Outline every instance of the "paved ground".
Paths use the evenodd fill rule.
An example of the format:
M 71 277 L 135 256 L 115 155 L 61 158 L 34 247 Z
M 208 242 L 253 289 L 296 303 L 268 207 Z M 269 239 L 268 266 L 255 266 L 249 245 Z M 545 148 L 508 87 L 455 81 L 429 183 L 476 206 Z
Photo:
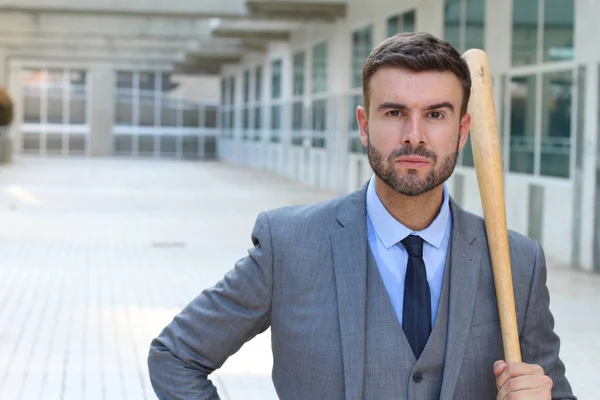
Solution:
M 249 234 L 257 213 L 264 209 L 286 204 L 314 202 L 332 196 L 261 173 L 215 163 L 196 163 L 113 160 L 69 160 L 23 159 L 0 171 L 0 399 L 131 400 L 156 399 L 148 381 L 146 360 L 149 342 L 172 317 L 204 288 L 218 280 L 249 247 Z M 581 399 L 593 399 L 599 391 L 594 380 L 600 357 L 600 277 L 581 274 L 552 265 L 549 278 L 558 330 L 563 338 L 563 357 L 569 366 L 568 375 Z M 271 362 L 268 331 L 249 343 L 230 359 L 214 378 L 223 399 L 276 399 L 270 380 Z

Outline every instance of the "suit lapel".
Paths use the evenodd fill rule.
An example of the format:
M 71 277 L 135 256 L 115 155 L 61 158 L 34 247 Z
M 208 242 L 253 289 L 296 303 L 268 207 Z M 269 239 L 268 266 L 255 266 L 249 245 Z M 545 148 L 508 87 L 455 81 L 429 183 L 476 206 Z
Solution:
M 366 283 L 367 263 L 367 248 L 368 244 L 367 235 L 365 199 L 366 192 L 364 189 L 350 196 L 340 207 L 337 219 L 343 228 L 333 232 L 331 237 L 338 304 L 339 318 L 345 381 L 345 399 L 362 399 L 364 392 L 365 344 Z
M 441 400 L 449 400 L 453 398 L 455 388 L 464 356 L 469 335 L 478 283 L 481 261 L 481 245 L 485 231 L 479 226 L 472 223 L 469 216 L 451 200 L 451 206 L 453 222 L 450 255 L 450 290 L 448 328 L 445 365 L 441 391 Z

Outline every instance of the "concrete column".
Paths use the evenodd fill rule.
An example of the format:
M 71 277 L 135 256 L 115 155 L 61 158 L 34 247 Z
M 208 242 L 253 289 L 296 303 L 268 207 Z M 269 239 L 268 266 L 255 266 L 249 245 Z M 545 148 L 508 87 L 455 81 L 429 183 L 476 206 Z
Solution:
M 112 146 L 113 128 L 115 107 L 114 103 L 115 77 L 115 72 L 107 63 L 100 65 L 95 65 L 89 70 L 90 78 L 91 102 L 89 110 L 90 125 L 91 129 L 90 151 L 90 155 L 95 156 L 106 156 L 112 154 Z
M 14 114 L 12 126 L 8 128 L 4 127 L 0 127 L 0 163 L 4 164 L 12 162 L 14 150 L 14 142 L 15 128 L 17 117 L 16 115 L 18 108 L 15 97 L 14 82 L 10 82 L 9 78 L 12 75 L 9 73 L 8 58 L 3 49 L 0 49 L 0 87 L 7 92 L 13 101 Z M 17 77 L 13 75 L 13 80 Z
M 574 214 L 580 218 L 572 225 L 580 232 L 574 232 L 574 237 L 579 239 L 574 244 L 574 252 L 578 252 L 578 257 L 573 257 L 580 268 L 590 271 L 600 271 L 600 187 L 599 189 L 600 170 L 598 154 L 598 132 L 600 108 L 599 98 L 600 82 L 600 49 L 597 45 L 597 38 L 589 33 L 596 29 L 597 24 L 596 17 L 600 11 L 600 3 L 595 0 L 577 0 L 575 11 L 575 26 L 576 60 L 586 67 L 585 87 L 579 90 L 585 90 L 584 99 L 583 121 L 579 121 L 583 126 L 581 149 L 581 167 L 575 171 L 580 174 L 581 185 L 574 185 L 579 190 L 573 198 L 580 198 L 580 211 Z
M 597 134 L 598 120 L 597 115 L 599 107 L 598 98 L 599 77 L 598 72 L 598 63 L 591 63 L 586 66 L 585 88 L 579 90 L 585 90 L 584 101 L 583 121 L 577 121 L 583 124 L 583 143 L 579 146 L 582 151 L 581 170 L 577 169 L 576 173 L 580 173 L 581 184 L 579 188 L 581 192 L 575 194 L 574 198 L 580 198 L 580 211 L 574 215 L 580 216 L 580 221 L 574 221 L 574 227 L 580 226 L 579 243 L 574 243 L 575 251 L 579 251 L 578 263 L 583 269 L 592 270 L 598 261 L 595 257 L 595 250 L 598 233 L 596 220 L 600 216 L 596 215 L 596 204 L 599 200 L 597 190 L 597 149 L 598 145 Z
M 3 49 L 0 49 L 0 87 L 6 88 L 8 85 L 8 76 L 7 78 L 8 73 L 7 58 L 5 53 Z
M 416 28 L 418 31 L 427 32 L 439 38 L 444 38 L 444 0 L 422 0 L 418 2 Z
M 490 1 L 488 0 L 485 5 L 485 32 L 484 47 L 489 58 L 491 70 L 494 75 L 507 72 L 511 66 L 512 28 L 512 1 Z
M 332 97 L 328 103 L 328 119 L 330 123 L 329 129 L 328 145 L 329 153 L 326 161 L 328 170 L 329 188 L 336 193 L 343 193 L 347 191 L 346 184 L 348 180 L 348 141 L 351 134 L 348 129 L 348 114 L 350 110 L 349 92 L 351 88 L 351 76 L 352 70 L 351 66 L 352 54 L 352 32 L 347 24 L 338 24 L 332 35 L 328 47 L 328 61 L 329 65 L 328 74 L 328 85 L 331 85 L 329 91 Z M 380 38 L 373 31 L 373 45 L 378 44 Z

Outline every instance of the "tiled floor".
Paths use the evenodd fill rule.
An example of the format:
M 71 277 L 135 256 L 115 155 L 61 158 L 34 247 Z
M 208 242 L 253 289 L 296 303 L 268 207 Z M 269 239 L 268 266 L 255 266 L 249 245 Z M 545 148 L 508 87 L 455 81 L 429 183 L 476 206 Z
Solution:
M 0 399 L 86 399 L 156 399 L 148 380 L 146 361 L 149 342 L 172 317 L 204 288 L 216 282 L 250 246 L 249 235 L 256 216 L 261 210 L 291 203 L 310 203 L 331 197 L 330 193 L 321 192 L 262 173 L 216 163 L 196 163 L 131 160 L 58 160 L 24 158 L 0 171 Z M 568 375 L 580 399 L 595 399 L 600 392 L 595 382 L 600 356 L 600 277 L 585 275 L 551 265 L 549 279 L 558 331 L 563 339 L 563 357 L 568 366 Z M 270 380 L 271 358 L 268 331 L 249 342 L 212 377 L 223 400 L 277 399 Z

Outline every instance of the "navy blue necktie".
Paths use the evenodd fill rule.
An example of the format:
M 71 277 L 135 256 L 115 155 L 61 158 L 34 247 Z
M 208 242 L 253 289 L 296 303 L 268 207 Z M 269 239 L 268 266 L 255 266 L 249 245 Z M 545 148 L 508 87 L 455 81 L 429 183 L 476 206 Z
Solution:
M 403 329 L 416 358 L 419 358 L 426 344 L 431 332 L 431 302 L 429 285 L 427 279 L 426 269 L 423 259 L 423 239 L 415 235 L 408 235 L 402 242 L 406 249 L 408 254 L 408 260 L 405 281 L 403 311 Z

